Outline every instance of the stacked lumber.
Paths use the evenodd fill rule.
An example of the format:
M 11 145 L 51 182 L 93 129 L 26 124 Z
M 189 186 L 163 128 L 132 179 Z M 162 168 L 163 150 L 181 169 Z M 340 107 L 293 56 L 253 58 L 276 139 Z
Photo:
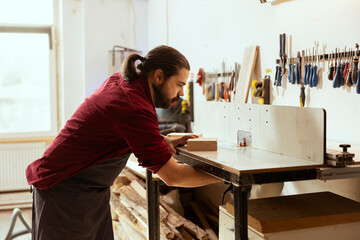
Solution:
M 122 174 L 118 176 L 111 188 L 111 198 L 110 202 L 113 221 L 115 239 L 122 239 L 131 240 L 146 239 L 147 233 L 147 216 L 146 185 L 143 179 L 136 176 L 127 170 L 123 170 Z M 173 208 L 163 201 L 162 196 L 160 196 L 160 238 L 164 240 L 167 239 L 182 239 L 187 240 L 194 239 L 209 240 L 218 239 L 216 235 L 209 225 L 201 212 L 195 202 L 191 203 L 193 208 L 195 205 L 197 216 L 202 215 L 201 222 L 207 224 L 204 229 L 195 224 L 191 221 L 178 214 Z

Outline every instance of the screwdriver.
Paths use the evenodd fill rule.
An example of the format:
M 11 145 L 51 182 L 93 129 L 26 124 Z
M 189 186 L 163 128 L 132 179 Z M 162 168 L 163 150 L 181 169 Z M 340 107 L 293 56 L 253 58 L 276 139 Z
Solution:
M 356 90 L 357 94 L 360 94 L 360 71 L 357 71 L 357 79 Z
M 278 82 L 277 86 L 281 86 L 282 80 L 282 69 L 284 68 L 280 67 L 279 66 L 278 78 Z
M 300 65 L 299 61 L 296 65 L 296 80 L 297 84 L 300 84 L 301 80 L 300 73 Z
M 288 78 L 289 83 L 292 83 L 292 74 L 293 68 L 292 70 L 292 65 L 290 62 L 288 66 L 289 71 Z
M 291 63 L 290 68 L 289 72 L 290 70 L 289 74 L 290 78 L 290 83 L 295 84 L 295 68 L 294 70 L 295 66 L 296 65 L 292 64 Z
M 351 74 L 352 69 L 351 68 L 348 70 L 347 79 L 346 77 L 346 82 L 347 86 L 351 87 L 353 85 L 352 76 L 352 72 Z
M 305 88 L 303 83 L 301 83 L 301 87 L 300 100 L 300 106 L 303 107 L 305 106 Z
M 309 85 L 310 81 L 311 71 L 311 64 L 309 64 L 311 63 L 307 64 L 305 68 L 306 72 L 305 77 L 305 85 Z
M 298 61 L 296 65 L 296 80 L 297 84 L 300 84 L 301 82 L 301 74 L 300 76 L 301 70 L 300 56 L 300 52 L 298 52 L 297 55 Z
M 332 61 L 331 62 L 331 66 L 330 66 L 328 74 L 328 78 L 329 80 L 333 80 L 334 69 L 333 60 L 333 51 L 331 55 L 330 54 Z
M 340 64 L 339 66 L 336 67 L 335 75 L 333 85 L 334 88 L 339 88 L 340 86 L 340 78 L 341 72 L 340 74 L 341 68 Z
M 317 67 L 316 64 L 313 68 L 312 82 L 312 86 L 315 87 L 318 85 L 318 80 L 317 71 Z
M 344 76 L 345 67 L 345 63 L 342 63 L 343 59 L 343 54 L 341 54 L 340 63 L 341 67 L 340 72 L 340 79 L 339 84 L 340 86 L 344 86 L 345 82 L 343 75 Z M 345 50 L 344 52 L 346 52 L 346 47 Z
M 353 65 L 352 74 L 352 78 L 353 84 L 356 84 L 357 82 L 357 77 L 358 65 L 359 59 L 357 53 L 358 55 L 358 50 L 359 46 L 356 42 L 356 45 L 355 45 L 357 49 L 355 52 L 355 55 L 353 59 Z
M 275 79 L 274 84 L 275 86 L 278 84 L 278 80 L 279 68 L 281 67 L 277 66 L 276 65 Z
M 340 86 L 344 86 L 345 82 L 345 81 L 343 76 L 345 68 L 345 64 L 341 64 L 340 73 L 340 77 L 339 84 Z
M 347 61 L 345 64 L 345 68 L 343 74 L 343 76 L 344 82 L 348 83 L 347 82 L 347 78 L 349 74 L 349 64 Z

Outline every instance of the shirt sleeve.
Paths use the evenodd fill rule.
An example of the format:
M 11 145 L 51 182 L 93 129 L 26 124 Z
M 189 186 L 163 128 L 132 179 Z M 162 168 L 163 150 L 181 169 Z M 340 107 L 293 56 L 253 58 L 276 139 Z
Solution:
M 123 119 L 120 130 L 124 139 L 129 145 L 132 151 L 138 159 L 139 165 L 144 167 L 156 174 L 162 166 L 172 157 L 172 153 L 160 132 L 160 131 L 155 111 L 143 108 L 137 109 L 133 109 L 125 114 L 127 115 Z

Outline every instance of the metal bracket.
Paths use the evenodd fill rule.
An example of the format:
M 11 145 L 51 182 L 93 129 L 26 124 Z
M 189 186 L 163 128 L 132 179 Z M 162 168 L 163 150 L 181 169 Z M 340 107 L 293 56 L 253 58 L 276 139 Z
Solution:
M 330 151 L 328 150 L 326 154 L 326 163 L 332 166 L 337 167 L 344 167 L 348 165 L 352 165 L 355 163 L 353 159 L 355 155 L 356 154 L 354 154 L 347 152 L 347 148 L 351 147 L 351 145 L 345 144 L 338 145 L 343 148 L 343 152 L 334 151 Z

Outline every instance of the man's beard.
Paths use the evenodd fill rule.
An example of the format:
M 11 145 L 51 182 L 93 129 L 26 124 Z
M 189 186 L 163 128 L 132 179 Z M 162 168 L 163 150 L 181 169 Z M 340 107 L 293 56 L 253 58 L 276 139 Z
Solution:
M 163 83 L 159 86 L 155 86 L 157 85 L 153 84 L 153 88 L 155 96 L 155 100 L 154 104 L 156 108 L 162 108 L 166 109 L 170 107 L 172 103 L 177 101 L 181 98 L 178 96 L 172 99 L 167 98 L 165 94 L 164 89 L 165 83 Z

